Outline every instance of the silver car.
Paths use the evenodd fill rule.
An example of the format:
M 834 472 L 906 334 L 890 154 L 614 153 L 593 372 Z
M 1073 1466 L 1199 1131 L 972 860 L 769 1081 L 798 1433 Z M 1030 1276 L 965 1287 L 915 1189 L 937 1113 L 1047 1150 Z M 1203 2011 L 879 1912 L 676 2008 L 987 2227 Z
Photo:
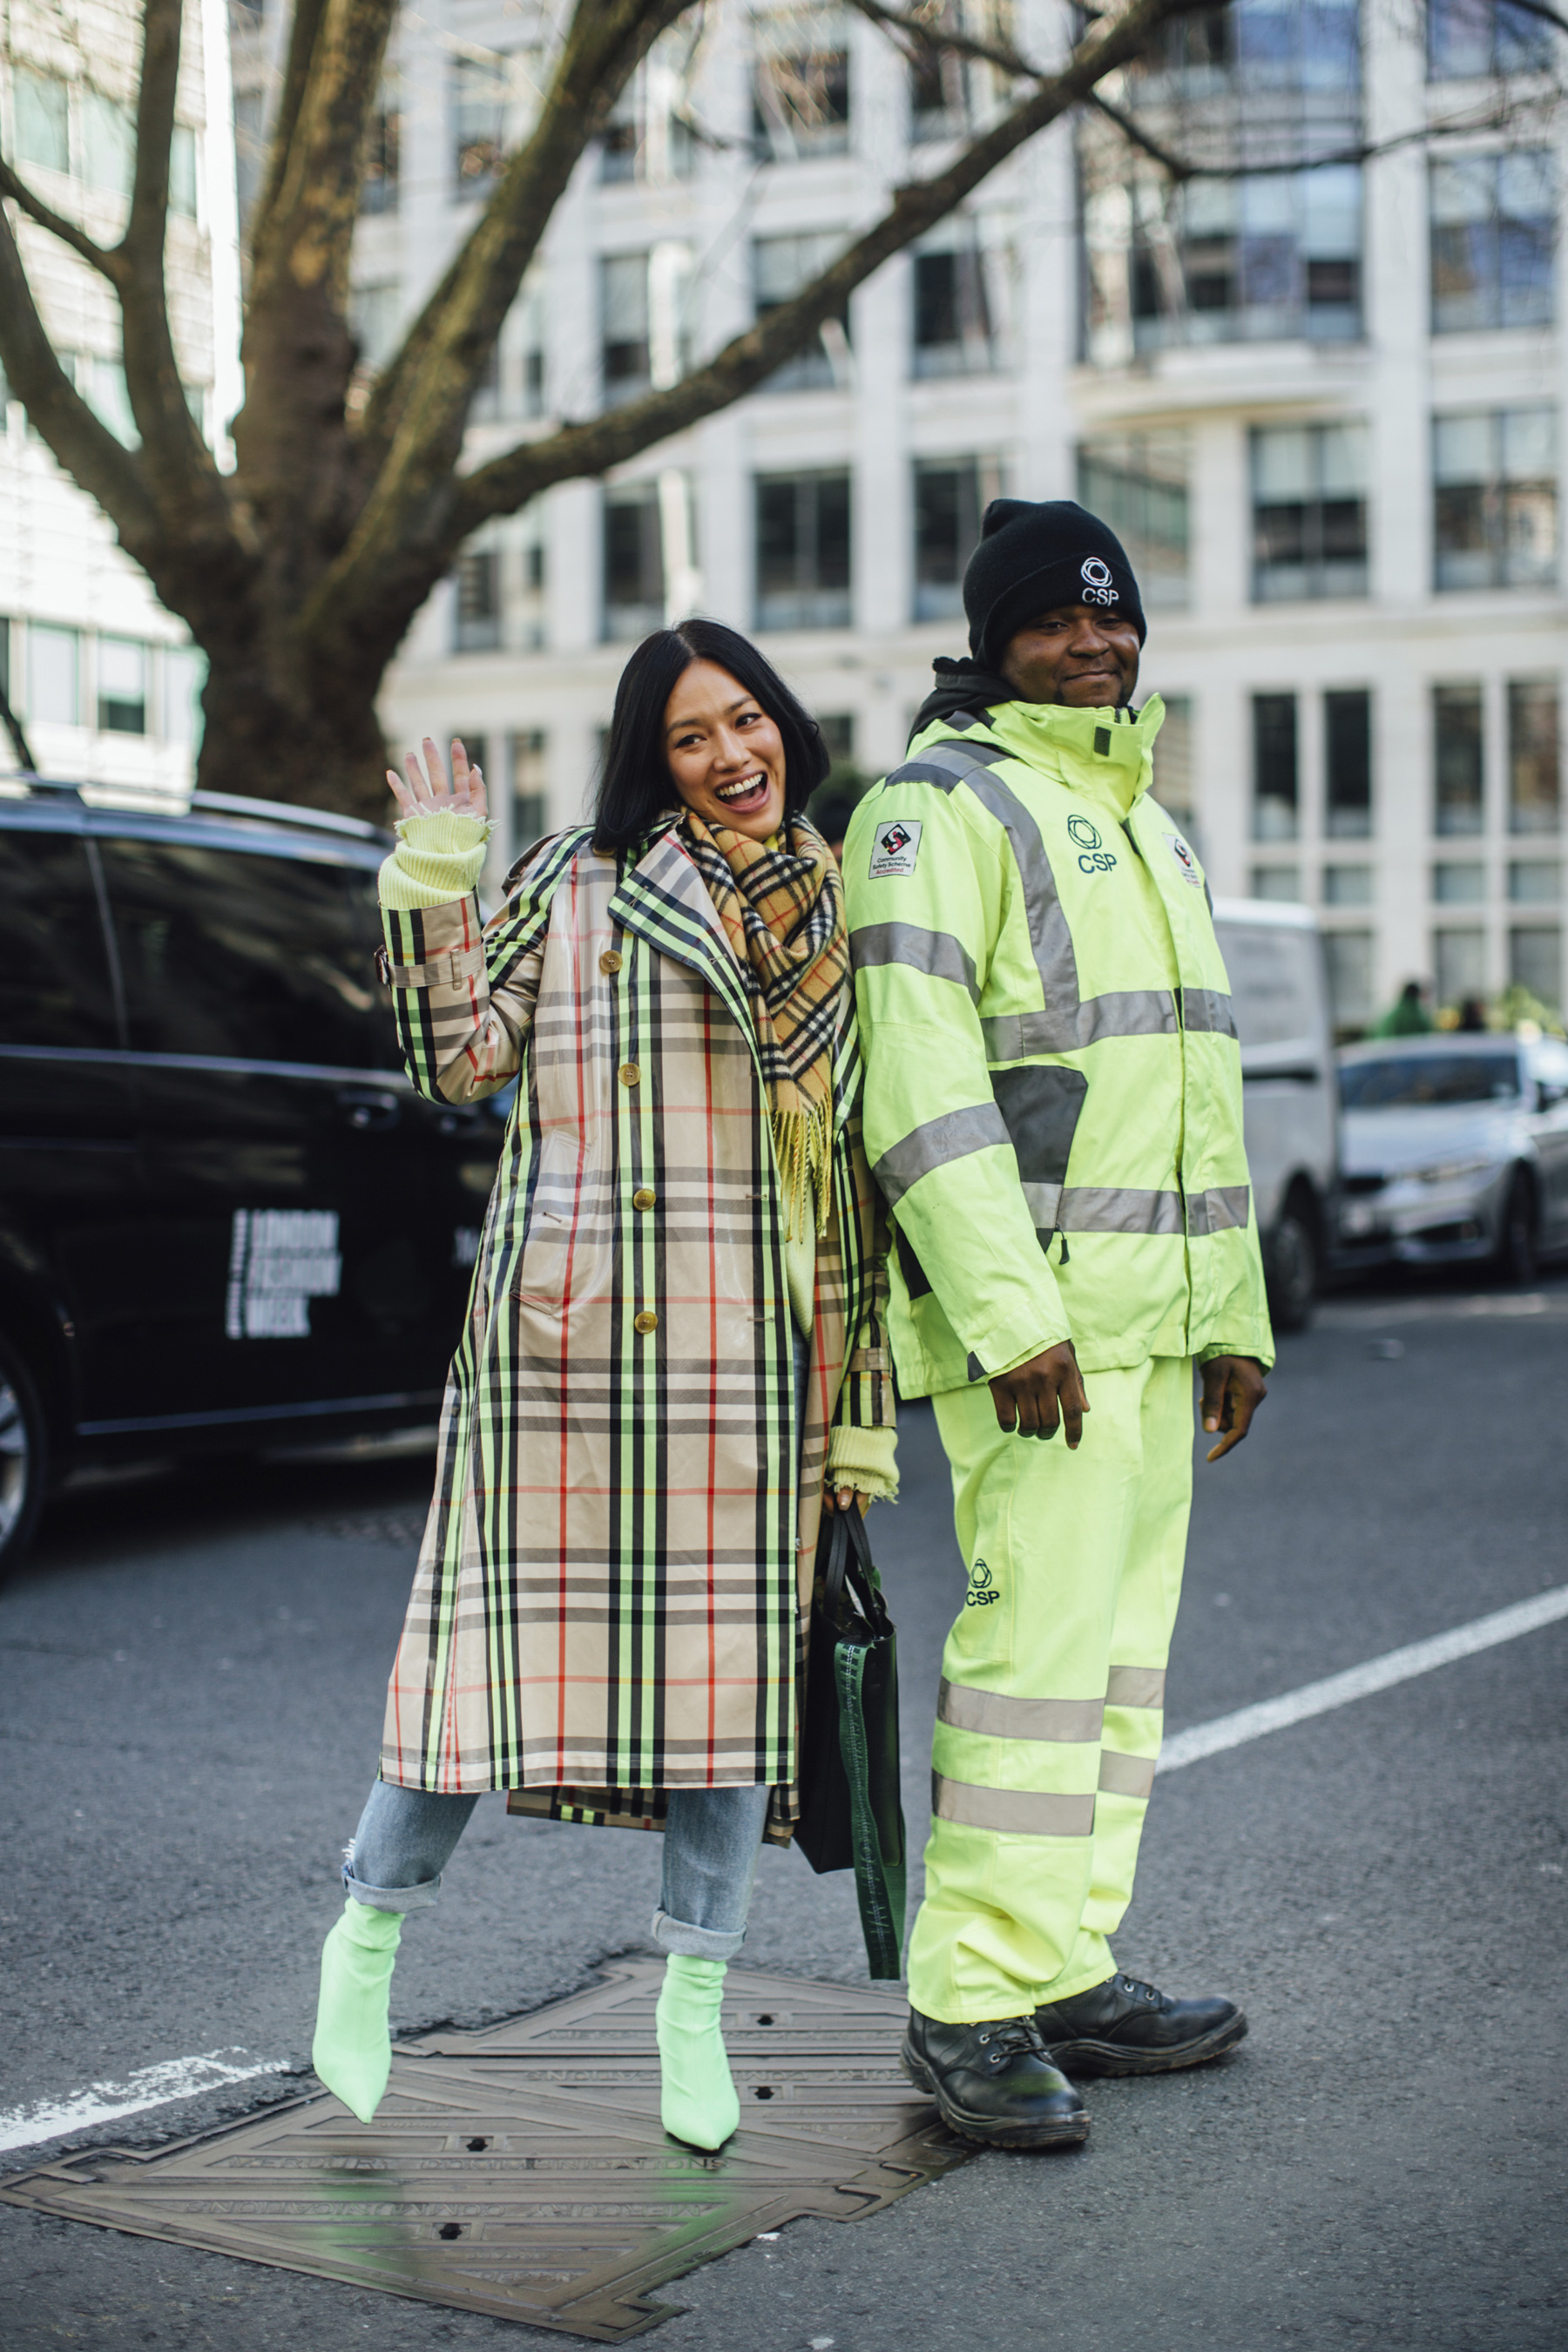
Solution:
M 1370 1042 L 1341 1050 L 1341 1178 L 1338 1264 L 1489 1262 L 1513 1280 L 1531 1281 L 1542 1256 L 1568 1249 L 1568 1045 L 1553 1038 L 1454 1033 Z

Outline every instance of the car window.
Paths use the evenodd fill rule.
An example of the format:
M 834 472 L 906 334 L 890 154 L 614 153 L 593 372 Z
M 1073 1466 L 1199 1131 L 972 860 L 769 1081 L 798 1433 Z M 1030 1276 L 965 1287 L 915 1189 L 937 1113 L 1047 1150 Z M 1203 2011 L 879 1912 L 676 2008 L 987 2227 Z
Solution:
M 1514 1098 L 1520 1092 L 1517 1055 L 1500 1053 L 1456 1055 L 1394 1055 L 1343 1065 L 1340 1076 L 1342 1107 L 1347 1110 L 1456 1106 Z
M 1215 929 L 1231 985 L 1237 1034 L 1242 1046 L 1268 1046 L 1317 1035 L 1321 1026 L 1319 944 L 1315 933 L 1290 928 L 1220 921 Z
M 113 1050 L 120 1045 L 106 951 L 87 846 L 80 835 L 8 827 L 0 830 L 0 1044 Z
M 399 1067 L 395 1034 L 372 961 L 380 935 L 374 875 L 357 867 L 213 846 L 130 838 L 103 842 L 102 850 L 123 971 L 132 1045 L 136 1050 L 357 1068 Z

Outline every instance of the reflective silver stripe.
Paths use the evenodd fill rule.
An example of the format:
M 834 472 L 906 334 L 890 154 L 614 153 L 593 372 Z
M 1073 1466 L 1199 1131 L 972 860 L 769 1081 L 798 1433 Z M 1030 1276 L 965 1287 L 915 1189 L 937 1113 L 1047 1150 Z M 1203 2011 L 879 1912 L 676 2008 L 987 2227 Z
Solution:
M 1104 1702 L 1100 1700 L 1088 1701 L 1017 1697 L 951 1683 L 944 1677 L 940 1683 L 938 1720 L 957 1729 L 999 1738 L 1069 1743 L 1098 1742 L 1101 1733 Z
M 1044 1012 L 1030 1017 L 1041 1024 L 1041 1040 L 1030 1051 L 1071 1051 L 1079 1044 L 1078 1025 L 1082 1005 L 1073 943 L 1038 824 L 1011 790 L 992 772 L 985 761 L 963 746 L 945 742 L 929 748 L 896 775 L 931 782 L 948 793 L 963 781 L 1007 834 L 1019 873 L 1033 953 L 1044 992 Z
M 851 934 L 851 956 L 856 970 L 885 966 L 900 966 L 956 983 L 964 988 L 976 1004 L 981 995 L 973 961 L 957 938 L 898 921 L 868 926 Z
M 1071 1036 L 1063 1038 L 1058 1019 L 1046 1012 L 994 1016 L 981 1023 L 989 1060 L 994 1063 L 1016 1060 L 1037 1054 L 1069 1051 L 1093 1045 L 1104 1038 L 1177 1034 L 1178 1026 L 1174 1000 L 1170 990 L 1112 992 L 1078 1004 Z
M 1109 1670 L 1106 1702 L 1108 1706 L 1158 1709 L 1163 1708 L 1166 1675 L 1164 1670 L 1112 1664 Z
M 1108 1187 L 1063 1187 L 1026 1182 L 1021 1188 L 1037 1230 L 1043 1234 L 1057 1231 L 1177 1235 L 1183 1232 L 1181 1196 L 1177 1192 Z
M 1186 1196 L 1187 1223 L 1184 1228 L 1182 1197 L 1178 1192 L 1110 1187 L 1068 1187 L 1026 1182 L 1020 1187 L 1037 1231 L 1044 1235 L 1055 1232 L 1178 1235 L 1184 1231 L 1197 1237 L 1247 1226 L 1250 1199 L 1248 1186 L 1218 1188 Z
M 1145 1801 L 1152 1795 L 1155 1775 L 1155 1762 L 1106 1748 L 1101 1754 L 1098 1786 L 1100 1791 Z
M 918 1127 L 888 1150 L 872 1171 L 890 1208 L 895 1206 L 919 1180 L 934 1170 L 983 1150 L 1000 1145 L 1012 1146 L 1001 1111 L 994 1101 L 945 1113 Z
M 1001 1833 L 1088 1837 L 1093 1833 L 1095 1797 L 993 1789 L 951 1780 L 932 1770 L 932 1811 L 940 1818 L 962 1825 Z
M 1250 1200 L 1249 1186 L 1242 1185 L 1216 1188 L 1187 1196 L 1188 1231 L 1194 1235 L 1211 1234 L 1225 1230 L 1247 1227 Z
M 1191 1032 L 1213 1033 L 1234 1038 L 1237 1035 L 1234 1016 L 1233 999 L 1223 992 L 1188 988 L 1181 991 L 1183 1027 Z

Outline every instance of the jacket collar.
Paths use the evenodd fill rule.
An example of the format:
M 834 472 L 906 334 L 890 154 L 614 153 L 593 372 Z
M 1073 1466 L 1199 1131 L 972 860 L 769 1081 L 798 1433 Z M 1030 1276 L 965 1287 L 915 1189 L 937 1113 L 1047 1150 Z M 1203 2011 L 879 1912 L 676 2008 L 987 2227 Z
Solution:
M 611 921 L 645 940 L 658 952 L 688 965 L 719 995 L 754 1047 L 754 1028 L 745 988 L 705 883 L 680 839 L 673 820 L 626 866 L 608 907 Z
M 1014 700 L 992 705 L 983 729 L 984 735 L 1032 769 L 1096 803 L 1121 823 L 1149 788 L 1152 774 L 1152 750 L 1164 716 L 1163 701 L 1155 694 L 1135 714 L 1128 709 L 1080 709 Z M 912 754 L 950 731 L 939 720 L 911 748 Z

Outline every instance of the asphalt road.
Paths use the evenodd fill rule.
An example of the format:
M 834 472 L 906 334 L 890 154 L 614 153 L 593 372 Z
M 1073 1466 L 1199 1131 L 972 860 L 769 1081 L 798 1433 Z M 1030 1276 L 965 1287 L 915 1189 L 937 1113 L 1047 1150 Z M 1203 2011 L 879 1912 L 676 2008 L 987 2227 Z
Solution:
M 667 2289 L 687 2311 L 656 2331 L 661 2352 L 1255 2352 L 1272 2345 L 1558 2352 L 1568 2340 L 1568 2233 L 1563 2229 L 1568 1622 L 1563 1622 L 1173 1774 L 1158 1787 L 1121 1964 L 1180 1991 L 1226 1990 L 1246 2002 L 1253 2033 L 1232 2062 L 1183 2076 L 1089 2085 L 1095 2131 L 1081 2153 L 984 2157 L 864 2224 L 799 2223 Z M 417 1452 L 399 1458 L 119 1483 L 68 1497 L 0 1604 L 6 1834 L 0 1871 L 0 1979 L 7 2108 L 224 2045 L 304 2063 L 320 1941 L 335 1911 L 334 1865 L 374 1768 L 383 1682 L 405 1597 L 429 1469 Z M 1219 1469 L 1202 1466 L 1168 1724 L 1201 1723 L 1568 1580 L 1568 1283 L 1529 1298 L 1447 1291 L 1339 1302 L 1286 1349 L 1252 1441 Z M 7 2351 L 270 2352 L 557 2347 L 568 2339 L 0 2208 L 0 2341 Z M 437 1913 L 411 1929 L 395 1982 L 396 2028 L 476 2024 L 563 1995 L 608 1954 L 642 1949 L 659 1867 L 657 1840 L 507 1822 L 497 1801 L 478 1812 Z M 907 1417 L 903 1505 L 871 1523 L 900 1627 L 911 1833 L 924 1836 L 923 1761 L 942 1632 L 963 1588 L 935 1432 L 918 1411 Z M 864 1982 L 850 1888 L 765 1853 L 746 1958 L 762 1967 Z M 150 2145 L 295 2089 L 273 2077 L 101 2128 L 103 2144 Z

